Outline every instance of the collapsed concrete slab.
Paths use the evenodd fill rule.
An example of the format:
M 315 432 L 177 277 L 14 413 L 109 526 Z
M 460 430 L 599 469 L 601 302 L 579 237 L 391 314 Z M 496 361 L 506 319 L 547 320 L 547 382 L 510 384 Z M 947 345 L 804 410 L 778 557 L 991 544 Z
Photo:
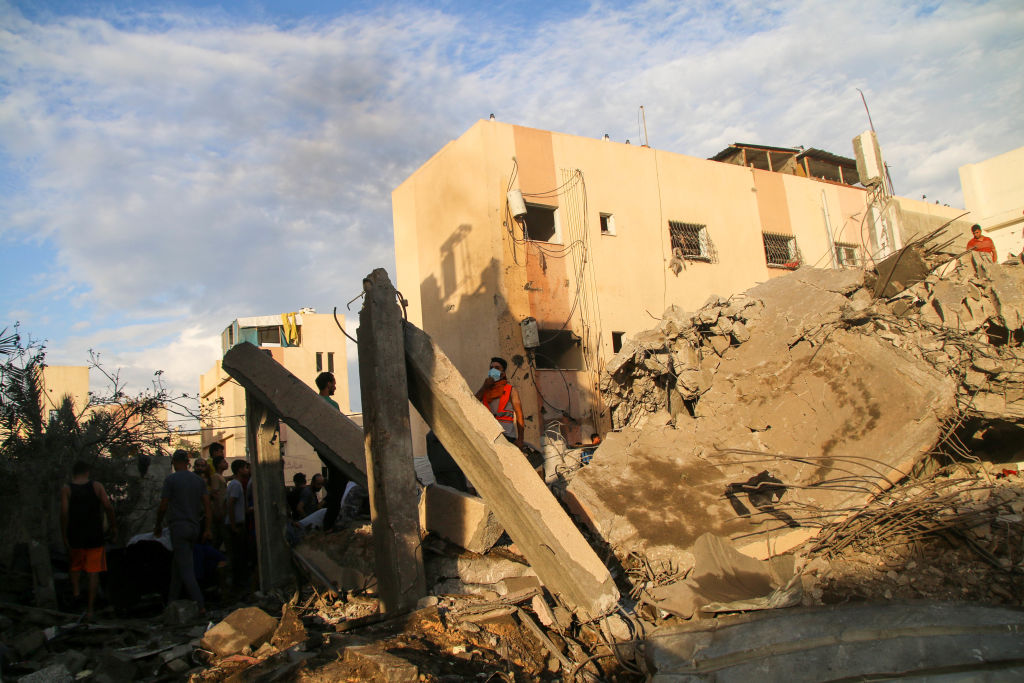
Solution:
M 520 451 L 504 439 L 500 425 L 474 395 L 457 369 L 424 332 L 406 322 L 404 327 L 406 356 L 411 401 L 505 528 L 548 589 L 585 621 L 611 612 L 618 604 L 619 594 L 607 569 Z
M 622 553 L 639 550 L 655 558 L 686 558 L 686 550 L 706 531 L 732 539 L 743 553 L 762 558 L 786 551 L 813 536 L 822 525 L 843 518 L 902 477 L 938 442 L 944 423 L 956 410 L 956 385 L 952 378 L 917 356 L 883 338 L 854 329 L 844 318 L 863 284 L 863 272 L 802 270 L 765 283 L 724 303 L 716 299 L 692 317 L 689 325 L 673 322 L 679 333 L 646 343 L 604 383 L 616 427 L 634 427 L 607 439 L 567 488 L 567 503 L 605 539 Z M 644 428 L 656 409 L 673 413 L 674 426 Z M 707 340 L 730 330 L 731 346 L 722 353 Z M 645 360 L 666 354 L 670 371 L 659 374 Z M 737 321 L 744 325 L 745 342 L 731 335 Z

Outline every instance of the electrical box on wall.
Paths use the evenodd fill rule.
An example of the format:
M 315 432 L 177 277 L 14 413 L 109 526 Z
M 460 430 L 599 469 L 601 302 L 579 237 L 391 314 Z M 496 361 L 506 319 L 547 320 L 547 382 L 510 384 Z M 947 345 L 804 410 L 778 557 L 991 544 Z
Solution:
M 524 348 L 533 349 L 540 346 L 539 334 L 537 322 L 533 317 L 527 317 L 521 321 L 521 328 Z

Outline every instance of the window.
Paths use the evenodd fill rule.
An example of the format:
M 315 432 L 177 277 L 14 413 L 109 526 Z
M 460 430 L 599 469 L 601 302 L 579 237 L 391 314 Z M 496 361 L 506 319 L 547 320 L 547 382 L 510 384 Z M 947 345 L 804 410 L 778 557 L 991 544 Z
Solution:
M 860 266 L 861 262 L 857 245 L 854 244 L 835 242 L 836 260 L 838 265 L 843 267 L 852 266 Z
M 539 329 L 540 344 L 534 351 L 537 369 L 552 369 L 575 370 L 584 369 L 580 339 L 568 330 L 551 330 Z
M 281 346 L 281 330 L 279 326 L 266 326 L 257 328 L 257 338 L 259 346 Z
M 527 204 L 527 212 L 524 222 L 524 235 L 526 239 L 534 241 L 558 242 L 557 217 L 557 211 L 555 207 Z
M 623 341 L 624 332 L 618 331 L 611 332 L 612 346 L 613 353 L 617 353 L 621 350 Z
M 327 371 L 333 373 L 334 371 L 334 352 L 327 352 Z
M 600 213 L 600 230 L 602 235 L 616 235 L 614 217 L 612 214 Z
M 717 262 L 717 253 L 710 239 L 706 225 L 701 224 L 685 223 L 677 221 L 669 221 L 669 227 L 672 253 L 675 258 L 690 260 L 697 260 L 711 262 Z
M 318 373 L 323 371 L 323 356 L 322 352 L 316 352 L 315 357 L 316 372 Z
M 48 419 L 51 424 L 58 420 L 59 412 L 57 409 L 50 409 L 48 415 Z
M 790 235 L 762 232 L 767 266 L 774 267 L 796 269 L 800 264 L 800 256 L 795 237 Z

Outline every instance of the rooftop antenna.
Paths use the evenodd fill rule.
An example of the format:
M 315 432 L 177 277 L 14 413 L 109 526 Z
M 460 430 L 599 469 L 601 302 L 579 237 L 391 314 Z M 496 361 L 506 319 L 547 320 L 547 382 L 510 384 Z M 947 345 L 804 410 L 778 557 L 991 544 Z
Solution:
M 649 142 L 646 125 L 645 109 L 643 105 L 640 105 L 638 114 L 639 124 L 638 136 L 643 140 L 642 146 L 649 147 Z

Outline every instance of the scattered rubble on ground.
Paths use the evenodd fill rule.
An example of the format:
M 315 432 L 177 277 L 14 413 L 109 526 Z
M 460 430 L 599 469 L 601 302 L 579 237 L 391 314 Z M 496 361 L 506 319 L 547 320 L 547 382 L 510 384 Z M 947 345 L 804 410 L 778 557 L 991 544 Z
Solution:
M 421 543 L 428 594 L 410 614 L 380 613 L 370 526 L 364 519 L 334 533 L 309 533 L 294 550 L 297 589 L 267 593 L 240 604 L 213 602 L 205 619 L 174 602 L 162 615 L 101 615 L 97 623 L 85 624 L 65 612 L 26 607 L 32 575 L 12 567 L 0 596 L 0 651 L 5 673 L 32 680 L 338 681 L 617 680 L 715 674 L 720 680 L 748 680 L 756 666 L 745 639 L 760 629 L 776 670 L 813 671 L 814 656 L 793 644 L 804 632 L 824 633 L 822 623 L 876 624 L 894 609 L 907 616 L 904 637 L 930 637 L 952 610 L 962 622 L 949 647 L 936 640 L 918 661 L 885 648 L 886 630 L 867 643 L 896 666 L 924 667 L 941 655 L 951 667 L 970 665 L 955 653 L 994 625 L 1020 630 L 1019 608 L 1024 600 L 1024 448 L 1021 437 L 1024 426 L 1024 268 L 991 264 L 972 253 L 937 266 L 933 253 L 907 259 L 921 272 L 897 275 L 913 286 L 880 299 L 873 292 L 894 289 L 863 271 L 797 270 L 728 299 L 713 297 L 693 315 L 670 306 L 657 328 L 635 335 L 608 365 L 602 387 L 614 428 L 586 466 L 565 457 L 552 488 L 580 524 L 623 595 L 617 610 L 584 622 L 557 600 L 493 516 L 500 506 L 442 487 L 427 488 L 421 515 L 435 531 Z M 990 643 L 982 658 L 997 659 L 1012 650 Z

